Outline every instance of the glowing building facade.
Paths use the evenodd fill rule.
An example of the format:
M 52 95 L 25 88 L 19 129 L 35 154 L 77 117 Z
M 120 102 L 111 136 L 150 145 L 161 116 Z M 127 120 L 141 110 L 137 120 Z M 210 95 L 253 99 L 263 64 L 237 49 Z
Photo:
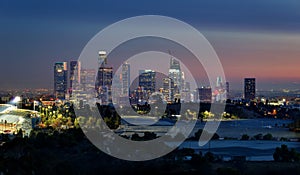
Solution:
M 62 100 L 66 99 L 67 91 L 68 82 L 67 81 L 68 73 L 67 66 L 67 62 L 56 62 L 54 66 L 54 93 L 55 97 Z
M 244 81 L 244 96 L 245 100 L 251 100 L 255 99 L 256 91 L 256 79 L 254 78 L 245 78 Z

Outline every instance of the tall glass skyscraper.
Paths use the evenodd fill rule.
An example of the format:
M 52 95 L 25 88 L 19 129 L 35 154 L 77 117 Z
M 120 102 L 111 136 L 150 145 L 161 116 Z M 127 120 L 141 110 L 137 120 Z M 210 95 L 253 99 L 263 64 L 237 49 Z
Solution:
M 174 83 L 174 96 L 180 97 L 182 81 L 182 73 L 180 67 L 180 62 L 176 60 L 173 58 L 171 58 L 170 63 L 169 74 L 169 78 L 171 78 Z M 173 102 L 173 99 L 172 100 Z
M 122 85 L 121 89 L 122 93 L 121 91 L 122 96 L 129 96 L 130 90 L 130 64 L 126 62 L 124 64 L 123 62 L 122 69 L 122 73 L 120 78 L 121 80 L 121 87 Z
M 98 71 L 96 85 L 96 89 L 98 93 L 98 97 L 101 101 L 101 104 L 105 104 L 104 105 L 108 104 L 112 102 L 112 85 L 113 75 L 113 71 L 112 67 L 100 67 Z
M 174 83 L 171 78 L 167 77 L 168 78 L 163 78 L 163 92 L 162 92 L 166 101 L 171 102 L 172 102 L 172 101 L 174 98 Z
M 155 92 L 156 84 L 156 72 L 152 70 L 140 70 L 139 73 L 139 86 L 143 88 L 143 90 L 145 90 L 149 96 L 150 95 L 154 92 Z
M 251 100 L 255 99 L 256 86 L 255 79 L 256 78 L 245 78 L 244 81 L 244 98 L 247 100 Z
M 67 83 L 68 85 L 67 79 L 68 73 L 67 66 L 67 62 L 56 62 L 54 66 L 54 94 L 56 98 L 63 100 L 66 98 L 67 90 Z
M 111 67 L 107 67 L 107 56 L 105 51 L 99 51 L 99 66 L 100 66 L 98 70 L 97 77 L 96 81 L 95 88 L 97 92 L 98 98 L 99 99 L 101 100 L 101 104 L 106 105 L 110 103 L 112 103 L 112 88 L 113 72 L 113 68 Z
M 79 61 L 70 61 L 69 76 L 69 91 L 70 97 L 72 96 L 73 86 L 76 86 L 75 84 L 77 84 L 77 86 L 80 84 L 81 76 L 80 78 L 81 70 L 81 66 Z
M 83 91 L 89 91 L 94 90 L 95 86 L 95 80 L 96 74 L 96 70 L 92 69 L 82 69 L 81 72 L 81 76 L 80 74 L 81 80 L 80 79 L 81 86 Z

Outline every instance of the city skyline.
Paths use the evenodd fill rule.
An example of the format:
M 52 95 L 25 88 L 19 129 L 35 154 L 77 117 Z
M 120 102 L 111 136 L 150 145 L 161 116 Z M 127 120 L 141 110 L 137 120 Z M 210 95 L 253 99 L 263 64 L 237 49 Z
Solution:
M 54 84 L 54 88 L 27 88 L 23 89 L 29 92 L 31 90 L 46 90 L 51 93 L 53 91 L 53 95 L 57 94 L 56 93 L 56 85 L 55 81 L 57 72 L 61 74 L 61 69 L 65 69 L 62 71 L 64 74 L 64 83 L 65 89 L 63 90 L 65 95 L 69 98 L 72 94 L 72 82 L 74 82 L 76 87 L 81 87 L 79 88 L 85 89 L 86 87 L 94 89 L 94 86 L 97 81 L 97 77 L 95 80 L 94 78 L 96 74 L 97 70 L 91 69 L 81 68 L 81 62 L 79 61 L 69 60 L 71 61 L 58 61 L 54 63 L 53 62 L 54 68 L 50 71 L 54 72 L 53 76 L 54 80 L 52 83 L 52 87 Z M 116 81 L 117 88 L 121 88 L 116 93 L 122 96 L 126 96 L 127 92 L 130 92 L 128 87 L 136 85 L 136 82 L 129 80 L 133 77 L 129 74 L 134 74 L 130 68 L 130 62 L 124 62 L 121 67 L 121 72 L 114 72 L 114 67 L 110 64 L 103 64 L 111 66 L 106 68 L 111 69 L 111 75 L 113 79 L 111 81 Z M 241 81 L 242 87 L 241 89 L 231 89 L 232 83 L 227 81 L 224 83 L 221 77 L 217 77 L 216 81 L 211 83 L 213 84 L 215 83 L 218 88 L 221 83 L 222 88 L 226 91 L 228 96 L 233 91 L 237 96 L 240 92 L 242 94 L 240 98 L 246 98 L 246 84 L 247 79 L 254 79 L 254 82 L 257 82 L 257 78 L 253 77 L 251 78 L 247 77 L 243 77 Z M 254 83 L 254 88 L 250 88 L 255 92 L 265 92 L 263 91 L 276 92 L 289 93 L 300 91 L 298 90 L 293 90 L 283 89 L 278 91 L 273 89 L 263 90 L 258 89 L 259 83 Z M 199 89 L 204 88 L 211 88 L 209 83 L 203 84 L 197 87 L 193 86 L 191 88 L 189 80 L 181 82 L 185 85 L 187 82 L 191 94 Z M 161 74 L 157 80 L 159 85 L 154 89 L 158 92 L 161 88 L 164 89 L 165 78 L 162 78 L 166 75 Z M 144 70 L 141 69 L 135 73 L 139 74 L 143 74 L 142 71 L 157 71 L 149 69 L 148 70 L 144 69 Z M 171 55 L 170 63 L 173 61 L 178 62 Z M 11 89 L 9 90 L 4 90 L 3 92 L 7 91 L 7 92 L 19 89 Z M 166 69 L 166 73 L 172 69 L 170 64 L 170 69 Z M 184 75 L 184 70 L 180 73 Z M 170 73 L 167 78 L 170 79 Z M 59 65 L 58 70 L 55 68 Z M 183 93 L 184 89 L 180 92 Z M 106 56 L 104 60 L 107 60 Z M 130 86 L 130 82 L 133 83 Z M 140 78 L 138 76 L 136 79 Z M 171 93 L 174 95 L 174 92 Z M 253 95 L 256 97 L 256 94 Z M 229 96 L 226 97 L 230 98 Z
M 107 1 L 101 2 L 93 1 L 89 3 L 81 3 L 77 1 L 71 3 L 67 1 L 61 2 L 30 3 L 30 1 L 16 3 L 10 2 L 1 2 L 0 21 L 5 25 L 0 30 L 1 59 L 4 66 L 0 71 L 0 78 L 1 88 L 6 89 L 14 88 L 18 89 L 27 88 L 52 88 L 53 81 L 52 68 L 52 62 L 77 60 L 83 47 L 95 34 L 108 25 L 125 18 L 145 14 L 154 14 L 170 16 L 187 22 L 204 34 L 216 51 L 223 65 L 227 81 L 231 83 L 231 89 L 243 89 L 243 77 L 256 77 L 258 84 L 257 88 L 265 90 L 272 89 L 299 89 L 300 81 L 299 69 L 300 59 L 299 18 L 298 7 L 300 2 L 292 0 L 282 2 L 278 0 L 263 2 L 257 0 L 250 2 L 240 2 L 236 0 L 224 1 L 216 0 L 215 2 L 205 1 L 190 1 L 183 3 L 176 1 L 171 4 L 172 8 L 163 8 L 170 5 L 170 2 L 153 1 L 142 4 L 136 1 L 128 3 L 119 1 L 120 7 L 130 5 L 132 9 L 124 8 L 112 8 L 116 2 Z M 108 7 L 99 11 L 100 6 Z
M 131 0 L 68 0 L 56 1 L 50 0 L 0 1 L 0 56 L 1 60 L 0 79 L 0 174 L 177 174 L 300 174 L 300 19 L 300 0 L 254 0 L 250 1 L 232 0 L 153 0 L 149 1 Z
M 226 95 L 230 94 L 229 87 L 229 82 L 224 82 L 221 76 L 217 77 L 215 82 L 212 83 L 213 87 L 209 86 L 196 86 L 191 84 L 186 77 L 188 71 L 180 60 L 175 59 L 171 54 L 169 60 L 169 68 L 161 72 L 159 71 L 148 69 L 138 69 L 138 75 L 133 82 L 130 80 L 135 78 L 130 76 L 131 74 L 135 74 L 130 68 L 130 62 L 135 62 L 133 59 L 122 63 L 120 71 L 115 72 L 115 68 L 109 64 L 106 50 L 102 50 L 98 52 L 98 67 L 97 71 L 92 69 L 82 69 L 80 61 L 58 62 L 54 62 L 54 91 L 53 95 L 58 99 L 63 100 L 71 100 L 82 101 L 84 97 L 93 98 L 97 98 L 101 104 L 109 104 L 113 102 L 113 98 L 119 102 L 129 98 L 134 98 L 133 102 L 143 103 L 157 93 L 161 93 L 163 98 L 162 100 L 167 103 L 173 103 L 179 100 L 183 102 L 199 102 L 199 100 L 205 102 L 224 102 L 226 99 Z M 245 99 L 249 99 L 246 94 L 247 89 L 246 77 L 244 84 Z M 255 86 L 250 88 L 253 92 L 254 90 L 251 100 L 256 98 L 255 93 L 256 89 Z M 94 90 L 96 90 L 97 95 L 94 94 Z

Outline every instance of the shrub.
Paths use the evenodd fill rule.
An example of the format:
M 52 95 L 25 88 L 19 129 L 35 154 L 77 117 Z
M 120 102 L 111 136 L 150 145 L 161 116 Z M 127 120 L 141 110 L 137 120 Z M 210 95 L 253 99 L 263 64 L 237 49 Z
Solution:
M 249 140 L 250 137 L 246 134 L 243 134 L 241 138 L 241 140 Z

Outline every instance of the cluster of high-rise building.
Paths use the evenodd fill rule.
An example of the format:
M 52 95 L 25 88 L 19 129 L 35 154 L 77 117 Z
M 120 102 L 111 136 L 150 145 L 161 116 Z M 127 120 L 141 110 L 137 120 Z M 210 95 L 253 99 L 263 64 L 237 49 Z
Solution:
M 94 98 L 99 100 L 101 104 L 107 104 L 112 103 L 112 96 L 117 97 L 121 102 L 129 98 L 131 103 L 143 103 L 148 102 L 149 99 L 154 92 L 160 92 L 163 96 L 163 101 L 170 103 L 183 102 L 219 102 L 224 101 L 229 94 L 229 82 L 223 82 L 221 77 L 217 77 L 215 89 L 203 86 L 191 92 L 191 86 L 189 82 L 185 81 L 184 73 L 181 69 L 179 61 L 172 57 L 171 58 L 168 72 L 168 76 L 162 78 L 162 87 L 157 87 L 157 73 L 153 70 L 139 70 L 138 87 L 134 88 L 131 88 L 130 71 L 130 64 L 126 62 L 121 65 L 121 71 L 120 75 L 114 75 L 113 68 L 112 66 L 108 66 L 107 59 L 107 55 L 105 51 L 99 51 L 98 64 L 98 70 L 88 69 L 82 69 L 81 65 L 79 61 L 62 62 L 56 62 L 54 65 L 54 94 L 56 98 L 61 100 L 74 98 L 83 100 L 89 98 Z M 253 100 L 255 97 L 255 78 L 244 78 L 244 98 L 247 100 Z M 114 81 L 114 87 L 112 86 Z
M 130 65 L 125 62 L 122 66 L 122 74 L 119 76 L 115 76 L 120 79 L 115 84 L 120 87 L 115 88 L 117 89 L 112 89 L 113 78 L 114 76 L 113 71 L 113 67 L 107 65 L 107 55 L 105 51 L 99 51 L 98 63 L 98 70 L 90 69 L 82 69 L 80 61 L 70 61 L 68 67 L 68 62 L 56 62 L 54 65 L 54 94 L 57 99 L 64 100 L 71 100 L 75 99 L 83 104 L 84 104 L 86 99 L 98 99 L 101 104 L 107 104 L 112 103 L 112 92 L 118 92 L 118 96 L 127 96 L 127 98 L 129 94 L 130 78 Z
M 54 94 L 56 98 L 62 100 L 69 99 L 73 96 L 73 92 L 77 90 L 79 86 L 83 91 L 88 91 L 92 88 L 93 90 L 95 87 L 95 79 L 96 71 L 91 69 L 81 69 L 81 65 L 79 61 L 70 61 L 68 65 L 68 62 L 56 62 L 54 65 Z
M 172 57 L 171 56 L 170 63 L 167 77 L 162 78 L 162 87 L 157 87 L 157 76 L 155 70 L 139 70 L 139 80 L 138 87 L 131 95 L 131 101 L 134 103 L 143 103 L 147 102 L 150 97 L 152 93 L 157 92 L 161 93 L 164 99 L 160 99 L 168 103 L 174 103 L 182 101 L 188 102 L 192 101 L 191 97 L 190 87 L 190 83 L 185 81 L 184 73 L 181 69 L 179 61 Z M 151 99 L 155 101 L 159 99 L 152 98 Z

